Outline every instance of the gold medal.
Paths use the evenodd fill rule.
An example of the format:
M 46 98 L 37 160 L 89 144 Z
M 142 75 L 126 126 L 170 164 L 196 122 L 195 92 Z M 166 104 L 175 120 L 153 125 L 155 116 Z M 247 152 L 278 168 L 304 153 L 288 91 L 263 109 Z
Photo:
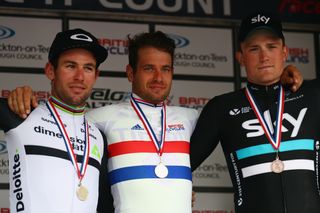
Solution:
M 74 167 L 76 172 L 79 179 L 79 182 L 78 187 L 76 191 L 76 194 L 79 200 L 84 201 L 87 199 L 89 192 L 87 188 L 83 186 L 82 187 L 81 181 L 86 173 L 86 169 L 88 164 L 90 152 L 90 148 L 89 143 L 90 145 L 89 134 L 90 136 L 89 130 L 89 126 L 84 116 L 83 117 L 83 125 L 85 126 L 84 135 L 84 143 L 85 145 L 83 155 L 82 165 L 80 169 L 79 168 L 77 160 L 76 155 L 74 152 L 72 143 L 71 142 L 66 129 L 62 120 L 55 107 L 55 105 L 59 106 L 59 101 L 55 100 L 55 98 L 51 97 L 50 97 L 49 101 L 46 103 L 47 107 L 55 121 L 59 129 L 63 139 L 72 164 Z
M 284 169 L 284 163 L 278 158 L 276 158 L 271 164 L 271 170 L 275 173 L 281 173 Z
M 80 184 L 76 191 L 76 194 L 79 200 L 84 201 L 87 199 L 89 193 L 88 189 L 81 184 Z
M 155 173 L 158 178 L 166 178 L 168 175 L 168 169 L 161 161 L 155 168 Z

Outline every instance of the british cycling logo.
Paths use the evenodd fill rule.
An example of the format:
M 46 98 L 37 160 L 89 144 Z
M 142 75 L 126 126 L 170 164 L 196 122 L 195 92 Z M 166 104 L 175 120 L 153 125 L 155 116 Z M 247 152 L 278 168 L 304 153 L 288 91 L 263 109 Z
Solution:
M 251 108 L 249 107 L 241 107 L 240 109 L 234 108 L 236 109 L 232 109 L 229 111 L 229 115 L 233 116 L 238 115 L 241 113 L 242 114 L 247 113 L 249 112 Z
M 6 142 L 1 140 L 0 141 L 0 155 L 3 154 L 7 153 Z
M 4 39 L 9 38 L 15 35 L 16 34 L 14 30 L 7 27 L 3 26 L 0 25 L 0 39 Z
M 238 115 L 240 113 L 240 109 L 233 109 L 229 111 L 229 114 L 232 115 Z
M 188 46 L 190 42 L 187 38 L 180 36 L 181 35 L 168 34 L 169 37 L 174 40 L 176 47 L 176 48 L 180 48 Z

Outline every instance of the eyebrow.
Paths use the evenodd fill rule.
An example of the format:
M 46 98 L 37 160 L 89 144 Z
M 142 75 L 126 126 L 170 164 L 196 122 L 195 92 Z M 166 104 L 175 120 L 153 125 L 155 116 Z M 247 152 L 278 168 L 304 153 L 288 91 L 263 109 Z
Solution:
M 68 60 L 65 61 L 64 61 L 61 63 L 68 64 L 66 63 L 76 64 L 80 64 L 74 61 Z M 86 66 L 95 66 L 95 64 L 93 63 L 86 63 L 82 65 Z

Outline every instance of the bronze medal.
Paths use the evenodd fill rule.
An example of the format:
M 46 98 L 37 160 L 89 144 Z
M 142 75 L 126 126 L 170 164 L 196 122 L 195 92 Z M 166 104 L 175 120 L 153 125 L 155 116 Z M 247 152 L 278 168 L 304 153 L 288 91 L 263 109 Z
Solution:
M 274 160 L 271 164 L 271 170 L 275 173 L 281 173 L 284 169 L 284 163 L 278 158 Z

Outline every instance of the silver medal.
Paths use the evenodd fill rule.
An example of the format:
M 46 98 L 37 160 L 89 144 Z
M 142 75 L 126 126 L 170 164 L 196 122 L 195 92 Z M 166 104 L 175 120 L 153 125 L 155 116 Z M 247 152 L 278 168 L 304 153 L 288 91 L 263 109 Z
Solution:
M 166 178 L 168 175 L 168 169 L 164 164 L 160 162 L 155 168 L 155 173 L 158 178 Z
M 284 163 L 278 158 L 276 158 L 271 164 L 271 170 L 275 173 L 281 173 L 284 169 Z

